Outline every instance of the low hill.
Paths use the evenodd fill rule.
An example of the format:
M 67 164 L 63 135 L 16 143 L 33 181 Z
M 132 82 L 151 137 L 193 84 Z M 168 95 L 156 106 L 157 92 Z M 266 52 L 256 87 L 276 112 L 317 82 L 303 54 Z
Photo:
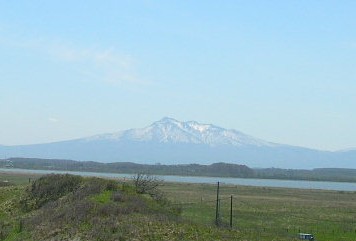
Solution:
M 356 169 L 328 168 L 322 168 L 310 170 L 269 168 L 263 169 L 253 169 L 244 165 L 225 163 L 216 163 L 209 165 L 192 164 L 182 165 L 166 165 L 158 164 L 154 165 L 140 164 L 128 162 L 105 163 L 93 162 L 83 162 L 71 160 L 49 159 L 23 158 L 10 158 L 6 160 L 0 160 L 0 168 L 19 168 L 26 169 L 49 170 L 59 170 L 76 171 L 95 172 L 118 173 L 132 174 L 141 173 L 147 173 L 157 175 L 170 175 L 193 176 L 231 177 L 240 178 L 253 178 L 272 179 L 303 180 L 326 181 L 356 182 Z
M 251 177 L 254 175 L 254 171 L 250 168 L 244 165 L 221 163 L 216 163 L 209 165 L 190 164 L 184 165 L 163 165 L 159 164 L 155 165 L 140 164 L 128 162 L 102 163 L 96 162 L 82 162 L 70 160 L 50 159 L 24 158 L 10 158 L 6 160 L 0 160 L 0 167 L 10 166 L 14 168 L 31 169 L 54 170 L 82 171 L 97 172 L 120 173 L 135 174 L 141 172 L 159 175 L 174 175 L 205 176 L 228 177 Z
M 48 175 L 40 178 L 27 187 L 0 187 L 0 240 L 10 241 L 20 241 L 35 240 L 39 241 L 56 240 L 100 240 L 104 241 L 125 240 L 229 240 L 239 238 L 239 231 L 222 229 L 184 222 L 180 217 L 181 209 L 177 206 L 173 205 L 163 197 L 157 198 L 147 193 L 138 193 L 134 186 L 113 181 L 96 178 L 85 178 L 69 175 Z

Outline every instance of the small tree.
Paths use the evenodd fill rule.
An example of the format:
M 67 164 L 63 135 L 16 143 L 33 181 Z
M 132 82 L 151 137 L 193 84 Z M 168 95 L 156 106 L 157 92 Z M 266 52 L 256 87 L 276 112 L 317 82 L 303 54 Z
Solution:
M 164 197 L 163 196 L 162 192 L 157 187 L 161 186 L 163 181 L 154 176 L 148 174 L 142 173 L 138 173 L 133 177 L 136 193 L 141 194 L 147 194 L 149 195 L 156 200 L 160 200 Z

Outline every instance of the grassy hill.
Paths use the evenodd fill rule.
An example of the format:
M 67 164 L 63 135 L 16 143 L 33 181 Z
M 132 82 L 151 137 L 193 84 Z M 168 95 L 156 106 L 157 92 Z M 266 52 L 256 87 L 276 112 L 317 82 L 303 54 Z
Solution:
M 96 178 L 85 178 L 69 175 L 48 175 L 38 179 L 28 186 L 11 186 L 1 187 L 0 198 L 0 240 L 134 240 L 229 240 L 239 235 L 238 231 L 228 232 L 212 227 L 184 222 L 180 216 L 181 209 L 173 205 L 166 199 L 162 197 L 158 198 L 148 194 L 137 194 L 134 186 L 127 184 L 119 184 L 115 181 Z
M 141 190 L 133 181 L 119 181 L 96 178 L 86 178 L 70 175 L 32 176 L 0 173 L 0 240 L 143 240 L 243 240 L 247 241 L 296 240 L 297 232 L 313 232 L 319 241 L 356 241 L 356 224 L 354 218 L 356 214 L 356 192 L 328 191 L 236 186 L 222 184 L 220 188 L 219 217 L 220 227 L 214 226 L 216 205 L 216 186 L 205 184 L 188 184 L 160 183 L 159 188 Z M 233 227 L 229 228 L 230 200 L 233 194 Z M 27 183 L 30 176 L 32 183 Z

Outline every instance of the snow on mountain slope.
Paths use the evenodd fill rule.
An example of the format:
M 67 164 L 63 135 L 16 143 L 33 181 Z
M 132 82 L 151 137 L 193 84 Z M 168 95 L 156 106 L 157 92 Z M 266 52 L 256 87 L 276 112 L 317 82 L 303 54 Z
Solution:
M 348 152 L 352 152 L 356 151 L 356 148 L 354 147 L 350 148 L 348 148 L 336 151 L 342 153 Z
M 252 167 L 266 167 L 307 169 L 324 167 L 333 168 L 355 168 L 356 151 L 337 152 L 323 151 L 288 145 L 276 144 L 257 139 L 234 130 L 230 130 L 208 124 L 201 124 L 195 121 L 181 122 L 171 118 L 164 118 L 144 128 L 132 129 L 110 134 L 99 135 L 87 138 L 33 145 L 13 146 L 0 146 L 0 156 L 66 159 L 89 161 L 110 162 L 126 161 L 146 164 L 152 164 L 158 162 L 165 164 L 186 164 L 190 163 L 209 164 L 216 162 L 223 162 L 243 164 Z
M 195 121 L 180 122 L 172 118 L 166 117 L 144 128 L 132 129 L 111 134 L 107 134 L 90 137 L 85 139 L 85 141 L 103 140 L 122 141 L 152 141 L 162 143 L 181 143 L 202 144 L 206 144 L 212 146 L 227 145 L 240 146 L 244 145 L 261 146 L 277 146 L 279 145 L 251 137 L 235 130 L 229 130 L 209 124 L 201 124 Z

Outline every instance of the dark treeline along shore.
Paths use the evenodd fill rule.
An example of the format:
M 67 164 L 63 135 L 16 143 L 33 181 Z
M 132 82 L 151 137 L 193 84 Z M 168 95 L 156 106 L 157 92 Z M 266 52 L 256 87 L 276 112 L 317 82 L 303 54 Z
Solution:
M 61 170 L 76 171 L 95 172 L 118 173 L 134 174 L 139 172 L 158 175 L 202 176 L 221 177 L 246 178 L 276 179 L 291 180 L 302 180 L 325 181 L 356 182 L 356 169 L 330 168 L 320 168 L 311 170 L 289 169 L 267 168 L 261 169 L 251 168 L 244 165 L 225 163 L 215 163 L 210 165 L 190 164 L 169 165 L 155 164 L 157 165 L 140 164 L 129 162 L 125 162 L 105 163 L 69 160 L 49 159 L 23 158 L 11 158 L 0 160 L 0 168 L 16 168 L 42 170 Z

